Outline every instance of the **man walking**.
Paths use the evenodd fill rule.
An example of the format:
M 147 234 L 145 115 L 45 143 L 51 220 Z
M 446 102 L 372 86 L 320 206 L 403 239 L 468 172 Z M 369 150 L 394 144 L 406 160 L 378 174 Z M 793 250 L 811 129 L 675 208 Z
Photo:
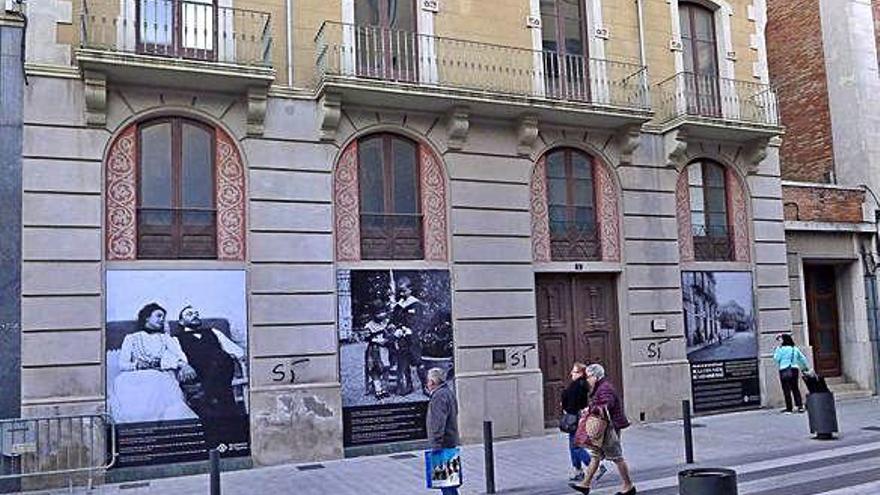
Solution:
M 620 438 L 621 430 L 631 425 L 624 413 L 622 404 L 616 391 L 606 376 L 604 368 L 598 364 L 592 364 L 586 367 L 585 376 L 587 381 L 591 388 L 590 399 L 588 408 L 590 413 L 604 415 L 607 410 L 610 421 L 606 429 L 602 447 L 596 451 L 591 451 L 591 461 L 586 474 L 582 482 L 569 485 L 574 489 L 583 494 L 589 494 L 591 483 L 600 463 L 603 458 L 614 462 L 620 475 L 623 485 L 621 490 L 615 495 L 634 495 L 638 492 L 631 479 L 628 466 L 623 456 Z
M 446 380 L 446 372 L 439 368 L 432 368 L 427 373 L 427 388 L 430 395 L 426 420 L 428 439 L 432 450 L 438 450 L 457 447 L 459 443 L 459 437 L 457 425 L 457 416 L 458 412 L 457 403 L 454 392 L 450 389 Z M 458 488 L 441 488 L 442 495 L 458 495 Z

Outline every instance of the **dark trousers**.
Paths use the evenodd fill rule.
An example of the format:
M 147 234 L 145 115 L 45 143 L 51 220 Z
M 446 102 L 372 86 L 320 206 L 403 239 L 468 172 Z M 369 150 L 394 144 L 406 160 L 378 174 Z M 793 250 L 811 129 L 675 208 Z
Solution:
M 802 400 L 798 384 L 799 374 L 799 370 L 795 368 L 791 368 L 780 371 L 780 379 L 783 391 L 787 411 L 792 411 L 792 396 L 793 394 L 795 404 L 798 408 L 802 408 Z

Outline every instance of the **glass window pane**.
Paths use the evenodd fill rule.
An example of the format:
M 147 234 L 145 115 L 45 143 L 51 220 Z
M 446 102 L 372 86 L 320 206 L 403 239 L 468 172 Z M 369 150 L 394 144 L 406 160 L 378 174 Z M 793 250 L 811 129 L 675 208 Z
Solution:
M 707 208 L 710 212 L 719 213 L 724 213 L 726 210 L 726 197 L 724 189 L 712 188 L 707 190 Z
M 565 178 L 564 156 L 564 152 L 554 152 L 548 155 L 547 154 L 546 162 L 547 178 Z
M 358 174 L 360 193 L 360 208 L 362 213 L 384 213 L 384 179 L 381 138 L 374 138 L 360 141 L 358 147 L 359 163 Z
M 140 0 L 138 25 L 140 42 L 145 44 L 156 45 L 169 45 L 172 43 L 173 29 L 173 3 L 167 0 Z
M 694 235 L 701 236 L 707 235 L 705 233 L 706 220 L 704 212 L 692 212 L 691 217 L 691 222 L 692 228 Z
M 379 11 L 379 0 L 355 0 L 355 23 L 359 25 L 368 25 L 375 26 L 380 24 Z
M 172 171 L 171 123 L 161 123 L 141 128 L 140 135 L 140 206 L 148 208 L 171 208 L 173 204 Z
M 594 203 L 593 196 L 593 183 L 591 180 L 579 179 L 574 181 L 574 193 L 573 204 L 580 206 L 588 206 L 592 207 Z
M 564 17 L 563 20 L 565 51 L 566 54 L 583 56 L 585 54 L 584 45 L 582 39 L 582 27 L 580 19 L 577 17 Z
M 576 178 L 583 178 L 592 179 L 592 166 L 589 157 L 581 153 L 572 153 L 573 176 Z
M 695 32 L 693 33 L 694 37 L 698 40 L 714 42 L 714 14 L 709 10 L 702 8 L 693 8 L 694 12 L 694 26 Z
M 587 207 L 579 207 L 575 208 L 575 221 L 578 227 L 582 230 L 592 230 L 595 226 L 595 214 L 592 205 Z
M 680 29 L 682 38 L 691 38 L 690 19 L 690 11 L 691 7 L 687 5 L 679 5 L 679 17 Z
M 416 32 L 416 23 L 414 13 L 414 6 L 412 0 L 384 0 L 388 3 L 388 7 L 389 28 L 412 32 Z
M 412 142 L 394 138 L 392 142 L 394 198 L 394 213 L 414 214 L 418 212 L 417 179 L 418 181 L 416 148 Z
M 548 201 L 550 205 L 567 205 L 566 182 L 564 178 L 552 178 L 548 180 Z
M 704 197 L 702 188 L 696 187 L 692 187 L 689 189 L 690 203 L 690 210 L 693 212 L 702 212 L 705 208 Z
M 720 166 L 716 164 L 712 163 L 705 163 L 706 174 L 706 178 L 707 186 L 712 187 L 721 187 L 723 188 L 725 184 L 724 179 L 724 169 Z
M 688 182 L 690 186 L 702 186 L 703 180 L 702 165 L 698 162 L 692 164 L 688 166 Z
M 708 216 L 709 223 L 713 228 L 713 234 L 722 235 L 726 233 L 727 219 L 727 215 L 724 213 L 710 213 Z
M 541 28 L 542 34 L 542 44 L 543 50 L 547 51 L 558 52 L 559 48 L 557 40 L 557 19 L 555 15 L 545 14 L 542 10 L 542 24 Z
M 211 134 L 203 128 L 183 122 L 182 127 L 182 186 L 183 208 L 212 208 L 214 203 L 213 153 Z
M 717 75 L 716 58 L 716 47 L 714 44 L 703 42 L 695 42 L 696 56 L 697 72 L 701 74 L 712 75 Z
M 549 212 L 550 233 L 555 233 L 564 232 L 567 226 L 566 215 L 566 208 L 563 206 L 550 206 L 548 210 Z

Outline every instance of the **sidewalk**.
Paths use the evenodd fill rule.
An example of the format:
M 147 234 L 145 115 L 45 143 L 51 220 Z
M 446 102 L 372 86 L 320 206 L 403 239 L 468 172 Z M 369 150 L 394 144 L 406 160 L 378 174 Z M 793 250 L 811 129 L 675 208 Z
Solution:
M 857 462 L 876 463 L 876 473 L 880 470 L 880 397 L 838 402 L 838 417 L 841 433 L 836 441 L 817 441 L 810 438 L 806 415 L 784 415 L 773 409 L 694 418 L 694 449 L 697 466 L 729 467 L 738 466 L 744 473 L 777 470 L 773 475 L 788 473 L 796 477 L 796 465 L 780 470 L 780 459 L 791 458 L 798 462 L 824 465 L 823 456 L 853 455 Z M 421 452 L 356 458 L 309 465 L 287 465 L 223 473 L 222 490 L 223 495 L 266 494 L 374 494 L 389 495 L 436 494 L 440 492 L 424 489 L 423 462 Z M 559 432 L 540 437 L 497 442 L 495 446 L 496 470 L 496 488 L 499 494 L 543 495 L 573 493 L 567 486 L 568 457 L 566 437 Z M 669 489 L 683 465 L 684 452 L 681 421 L 632 426 L 623 433 L 624 451 L 640 493 L 659 494 L 678 493 Z M 91 493 L 127 495 L 154 494 L 204 494 L 208 492 L 207 474 L 100 487 Z M 464 486 L 461 494 L 473 495 L 485 492 L 482 445 L 471 445 L 464 448 Z M 613 494 L 619 487 L 616 471 L 612 468 L 593 493 L 597 495 Z

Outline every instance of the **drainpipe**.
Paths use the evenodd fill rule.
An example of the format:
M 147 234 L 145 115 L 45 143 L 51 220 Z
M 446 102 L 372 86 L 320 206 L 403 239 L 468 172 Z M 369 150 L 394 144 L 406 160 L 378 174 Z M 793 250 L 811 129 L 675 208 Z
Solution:
M 292 0 L 285 0 L 286 8 L 286 45 L 287 67 L 287 85 L 293 87 L 293 65 L 292 42 L 292 23 L 293 19 L 292 4 Z
M 873 253 L 862 253 L 865 270 L 865 286 L 867 302 L 870 303 L 866 309 L 869 313 L 868 318 L 872 355 L 872 359 L 874 366 L 874 394 L 880 394 L 880 308 L 878 308 L 877 285 L 877 275 L 878 265 L 874 258 Z M 880 252 L 880 201 L 871 188 L 864 183 L 860 186 L 871 195 L 876 205 L 874 211 L 875 233 L 872 244 L 875 252 Z
M 644 67 L 646 64 L 645 43 L 644 34 L 644 23 L 643 25 L 644 13 L 643 0 L 636 0 L 637 10 L 638 38 L 639 36 L 639 55 L 640 65 Z

